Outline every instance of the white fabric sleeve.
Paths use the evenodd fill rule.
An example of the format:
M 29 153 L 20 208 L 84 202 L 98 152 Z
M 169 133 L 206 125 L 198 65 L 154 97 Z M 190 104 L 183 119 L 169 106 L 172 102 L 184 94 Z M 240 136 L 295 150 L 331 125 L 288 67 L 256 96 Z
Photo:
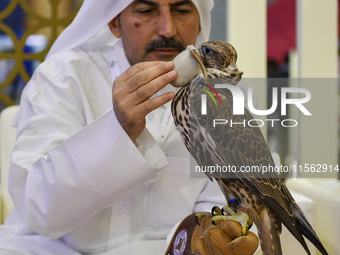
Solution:
M 197 200 L 194 210 L 194 212 L 209 211 L 211 211 L 212 207 L 215 206 L 223 207 L 228 204 L 223 194 L 216 181 L 216 180 L 212 181 L 208 180 L 206 185 L 203 190 L 200 194 Z
M 211 212 L 211 210 L 214 206 L 218 206 L 221 208 L 228 204 L 227 203 L 226 200 L 217 183 L 215 180 L 213 182 L 209 180 L 207 180 L 207 182 L 203 190 L 200 194 L 196 202 L 196 204 L 194 208 L 194 212 L 203 212 L 201 211 Z M 167 241 L 167 245 L 169 245 L 175 232 L 177 228 L 181 222 L 179 222 L 173 226 L 170 232 L 167 236 L 166 241 Z
M 113 111 L 109 110 L 103 115 L 89 124 L 86 123 L 92 118 L 88 103 L 83 91 L 70 79 L 62 80 L 57 77 L 51 77 L 46 73 L 37 71 L 23 95 L 20 110 L 17 117 L 19 121 L 17 142 L 12 155 L 12 161 L 9 180 L 9 188 L 13 201 L 20 216 L 33 231 L 52 238 L 58 238 L 72 231 L 86 222 L 101 210 L 111 205 L 120 198 L 153 175 L 157 173 L 159 169 L 166 165 L 167 161 L 162 157 L 155 161 L 155 167 L 151 167 L 118 122 Z M 150 144 L 151 150 L 154 144 Z

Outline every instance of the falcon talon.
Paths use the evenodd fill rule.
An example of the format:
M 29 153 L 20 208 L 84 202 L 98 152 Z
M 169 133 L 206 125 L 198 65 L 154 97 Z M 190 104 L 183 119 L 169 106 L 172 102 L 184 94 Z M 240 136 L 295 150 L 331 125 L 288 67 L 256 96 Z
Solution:
M 234 213 L 234 215 L 228 216 L 227 216 L 229 221 L 230 220 L 234 221 L 239 222 L 242 228 L 242 235 L 246 235 L 245 234 L 247 230 L 249 219 L 252 223 L 253 222 L 251 218 L 251 221 L 249 215 L 243 212 L 237 213 L 239 214 Z
M 221 209 L 223 209 L 223 212 L 225 212 L 227 216 L 237 216 L 236 212 L 230 207 L 229 206 L 225 206 Z
M 197 215 L 196 214 L 194 220 L 197 225 L 201 225 L 200 224 L 198 221 L 199 219 Z
M 195 218 L 194 219 L 197 224 L 200 225 L 198 222 L 201 218 L 206 216 L 210 216 L 212 215 L 208 212 L 198 212 L 195 214 Z
M 221 210 L 218 206 L 214 206 L 211 211 L 211 215 L 214 215 L 216 211 L 217 216 L 218 215 L 221 215 L 222 214 Z

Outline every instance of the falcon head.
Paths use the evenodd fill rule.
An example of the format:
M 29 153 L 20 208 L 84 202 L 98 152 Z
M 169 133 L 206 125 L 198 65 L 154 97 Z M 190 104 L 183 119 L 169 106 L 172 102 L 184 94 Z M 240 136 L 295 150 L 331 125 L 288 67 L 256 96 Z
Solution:
M 208 78 L 208 73 L 214 77 L 225 78 L 232 78 L 233 84 L 236 84 L 240 79 L 243 73 L 244 72 L 239 71 L 236 64 L 237 58 L 237 53 L 234 47 L 230 44 L 226 42 L 222 41 L 209 41 L 202 43 L 198 50 L 191 50 L 190 53 L 199 63 L 200 67 L 205 78 Z
M 209 41 L 201 44 L 198 50 L 203 63 L 206 69 L 210 68 L 217 69 L 224 72 L 228 72 L 228 68 L 229 66 L 234 69 L 236 68 L 237 53 L 234 47 L 230 44 L 226 42 L 220 41 Z

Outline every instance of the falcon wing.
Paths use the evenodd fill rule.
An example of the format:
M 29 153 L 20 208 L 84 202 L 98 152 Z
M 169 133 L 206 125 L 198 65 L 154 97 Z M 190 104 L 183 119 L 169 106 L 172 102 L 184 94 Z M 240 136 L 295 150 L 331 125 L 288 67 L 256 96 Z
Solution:
M 201 82 L 205 82 L 204 78 L 197 79 L 191 83 L 190 106 L 190 151 L 199 165 L 204 166 L 219 164 L 236 166 L 237 170 L 240 170 L 241 166 L 275 166 L 271 154 L 261 131 L 259 127 L 249 127 L 247 123 L 254 118 L 246 108 L 244 115 L 233 115 L 232 111 L 233 99 L 229 90 L 223 89 L 217 90 L 223 104 L 216 106 L 213 100 L 207 100 L 207 115 L 201 115 L 201 95 L 206 93 L 199 88 Z M 234 174 L 233 178 L 237 178 L 252 190 L 270 209 L 277 217 L 292 233 L 298 240 L 304 242 L 300 232 L 295 226 L 296 222 L 294 212 L 290 205 L 295 202 L 290 193 L 279 177 L 277 173 L 273 172 L 258 173 L 237 171 L 236 173 L 228 173 L 228 179 Z M 213 127 L 213 123 L 214 119 L 220 119 L 231 120 L 235 123 L 243 123 L 245 119 L 245 127 L 241 124 L 231 126 L 230 123 Z M 208 153 L 200 152 L 200 147 L 209 146 L 210 152 Z M 224 174 L 218 173 L 208 177 L 221 178 L 225 178 Z M 212 153 L 216 159 L 213 160 L 209 159 Z M 252 125 L 257 125 L 254 121 Z M 199 153 L 192 153 L 195 151 Z

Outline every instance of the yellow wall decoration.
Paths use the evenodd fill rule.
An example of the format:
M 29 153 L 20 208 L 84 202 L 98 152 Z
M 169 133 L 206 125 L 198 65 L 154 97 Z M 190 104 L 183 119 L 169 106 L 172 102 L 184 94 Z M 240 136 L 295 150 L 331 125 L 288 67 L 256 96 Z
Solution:
M 3 89 L 11 84 L 18 75 L 20 75 L 24 81 L 29 82 L 30 76 L 24 66 L 24 61 L 36 60 L 42 62 L 54 42 L 61 32 L 63 28 L 67 27 L 71 23 L 78 11 L 82 2 L 81 0 L 74 1 L 66 0 L 67 1 L 59 0 L 11 0 L 5 9 L 0 12 L 0 30 L 12 39 L 14 48 L 13 52 L 0 52 L 0 60 L 15 60 L 14 66 L 4 81 L 0 82 L 0 101 L 9 106 L 15 104 L 9 96 L 2 93 Z M 11 14 L 19 4 L 27 17 L 25 23 L 26 27 L 22 36 L 18 39 L 13 30 L 2 21 L 11 15 Z M 45 31 L 46 27 L 50 31 L 47 45 L 45 49 L 36 53 L 25 53 L 24 50 L 26 40 L 31 35 Z

